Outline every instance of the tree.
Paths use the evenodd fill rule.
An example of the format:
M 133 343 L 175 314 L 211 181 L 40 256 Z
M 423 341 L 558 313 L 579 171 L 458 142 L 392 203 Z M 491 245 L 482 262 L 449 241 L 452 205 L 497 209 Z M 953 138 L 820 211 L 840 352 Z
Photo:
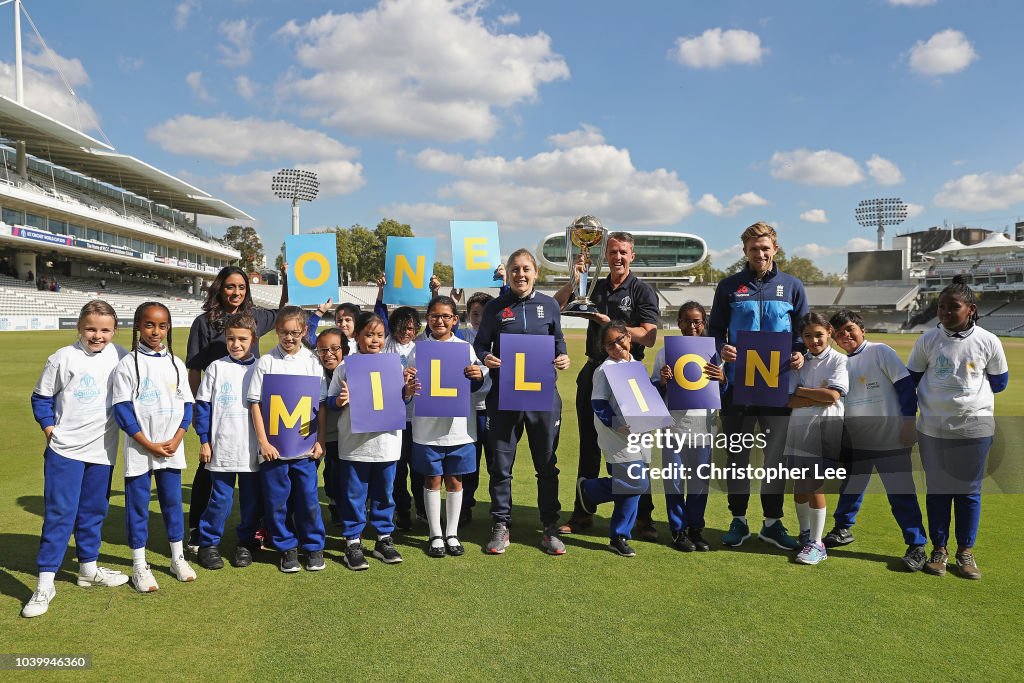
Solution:
M 236 263 L 243 270 L 248 273 L 254 272 L 262 261 L 264 249 L 260 238 L 255 229 L 251 226 L 232 225 L 226 230 L 221 243 L 240 252 L 241 256 Z
M 337 245 L 338 262 L 341 270 L 347 273 L 351 282 L 371 282 L 376 280 L 383 271 L 384 263 L 384 255 L 379 242 L 374 232 L 363 226 L 356 224 L 348 228 L 339 227 L 335 229 Z
M 433 270 L 433 274 L 441 281 L 442 285 L 454 284 L 454 270 L 452 266 L 438 261 L 434 263 Z
M 282 271 L 284 266 L 285 260 L 285 244 L 286 243 L 282 242 L 279 253 L 276 257 L 275 262 L 275 270 Z

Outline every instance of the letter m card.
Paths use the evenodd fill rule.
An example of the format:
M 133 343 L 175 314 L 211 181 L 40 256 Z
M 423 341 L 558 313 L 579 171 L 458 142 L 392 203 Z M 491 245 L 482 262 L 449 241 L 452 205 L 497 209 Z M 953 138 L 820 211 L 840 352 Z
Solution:
M 356 354 L 346 358 L 345 363 L 350 402 L 352 433 L 370 433 L 405 429 L 406 413 L 402 393 L 404 382 L 401 360 L 396 352 L 375 354 Z
M 644 364 L 638 361 L 603 365 L 604 372 L 626 423 L 632 433 L 641 433 L 672 425 L 673 421 L 663 399 L 651 383 Z
M 500 287 L 502 282 L 494 279 L 494 272 L 501 262 L 499 245 L 498 226 L 495 221 L 450 221 L 454 278 L 455 288 L 477 288 Z
M 282 459 L 298 458 L 310 453 L 317 438 L 317 421 L 320 404 L 321 377 L 274 374 L 264 375 L 261 397 L 261 411 L 269 443 L 277 449 Z
M 788 401 L 789 391 L 790 356 L 793 342 L 792 334 L 784 332 L 740 331 L 736 337 L 737 357 L 734 376 L 733 399 L 736 404 L 772 407 L 785 407 Z

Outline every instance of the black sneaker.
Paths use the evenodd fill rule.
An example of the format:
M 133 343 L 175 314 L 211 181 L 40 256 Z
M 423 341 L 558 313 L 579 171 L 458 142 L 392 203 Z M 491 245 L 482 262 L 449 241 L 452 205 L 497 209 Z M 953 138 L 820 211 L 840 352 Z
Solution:
M 928 559 L 924 545 L 910 545 L 902 559 L 903 563 L 909 571 L 914 572 L 920 571 L 924 566 Z
M 209 546 L 198 548 L 198 561 L 201 567 L 208 570 L 218 570 L 225 567 L 217 546 Z
M 298 559 L 297 549 L 293 548 L 293 549 L 282 552 L 280 556 L 280 562 L 279 567 L 281 572 L 288 573 L 294 573 L 300 571 L 300 566 Z
M 342 561 L 345 566 L 351 570 L 356 571 L 365 570 L 370 567 L 364 556 L 364 548 L 361 542 L 357 542 L 346 544 Z
M 234 567 L 241 568 L 247 567 L 252 564 L 253 560 L 252 552 L 250 548 L 243 544 L 239 544 L 236 548 L 233 563 Z
M 609 548 L 621 556 L 626 557 L 634 557 L 636 553 L 631 546 L 630 546 L 626 537 L 621 535 L 612 538 L 610 541 Z
M 402 531 L 407 531 L 411 530 L 413 525 L 411 515 L 409 511 L 400 511 L 396 513 L 395 526 Z
M 321 549 L 316 551 L 309 551 L 307 554 L 306 563 L 305 567 L 307 571 L 320 571 L 326 568 L 323 551 Z
M 198 528 L 191 528 L 188 537 L 186 544 L 186 549 L 192 553 L 198 553 L 200 541 L 200 534 Z
M 378 538 L 375 544 L 373 552 L 373 556 L 387 564 L 397 564 L 403 561 L 402 557 L 395 547 L 392 537 L 389 535 Z
M 848 545 L 855 540 L 851 531 L 847 528 L 835 526 L 829 533 L 825 535 L 822 541 L 826 548 L 831 548 Z
M 684 531 L 672 532 L 672 545 L 674 548 L 683 552 L 693 552 L 695 549 L 695 545 L 693 542 Z
M 694 545 L 695 550 L 699 552 L 707 552 L 711 550 L 710 546 L 702 536 L 702 529 L 692 528 L 687 528 L 687 534 Z

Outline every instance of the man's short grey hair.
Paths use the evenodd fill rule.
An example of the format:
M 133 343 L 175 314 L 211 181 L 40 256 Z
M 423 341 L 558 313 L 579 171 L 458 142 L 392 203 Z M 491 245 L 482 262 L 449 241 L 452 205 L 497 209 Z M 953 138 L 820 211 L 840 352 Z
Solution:
M 610 232 L 605 243 L 615 240 L 629 243 L 633 248 L 634 244 L 634 238 L 631 233 L 623 231 Z

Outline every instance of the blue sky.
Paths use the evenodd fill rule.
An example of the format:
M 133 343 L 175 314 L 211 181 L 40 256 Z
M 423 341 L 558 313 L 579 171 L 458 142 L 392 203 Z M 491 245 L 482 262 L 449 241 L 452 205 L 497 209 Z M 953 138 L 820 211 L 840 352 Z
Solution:
M 193 0 L 161 2 L 27 0 L 27 7 L 79 100 L 75 108 L 38 42 L 27 38 L 27 104 L 110 140 L 116 148 L 185 178 L 251 213 L 271 257 L 290 228 L 290 208 L 269 192 L 269 176 L 280 167 L 311 168 L 322 175 L 321 197 L 302 208 L 302 229 L 357 223 L 373 226 L 383 215 L 411 223 L 419 236 L 439 236 L 439 254 L 447 254 L 448 219 L 497 219 L 505 254 L 560 229 L 577 214 L 594 213 L 610 227 L 679 230 L 704 237 L 719 268 L 738 257 L 738 233 L 757 219 L 776 224 L 786 251 L 812 257 L 825 271 L 843 271 L 847 249 L 873 248 L 875 231 L 857 226 L 852 213 L 861 198 L 899 196 L 912 205 L 906 229 L 955 222 L 1002 230 L 1024 214 L 1024 158 L 1019 111 L 1024 111 L 1018 29 L 1024 22 L 1024 6 L 1014 1 L 888 0 L 785 2 L 500 2 L 429 0 L 338 2 Z M 0 94 L 13 93 L 12 12 L 0 7 Z

